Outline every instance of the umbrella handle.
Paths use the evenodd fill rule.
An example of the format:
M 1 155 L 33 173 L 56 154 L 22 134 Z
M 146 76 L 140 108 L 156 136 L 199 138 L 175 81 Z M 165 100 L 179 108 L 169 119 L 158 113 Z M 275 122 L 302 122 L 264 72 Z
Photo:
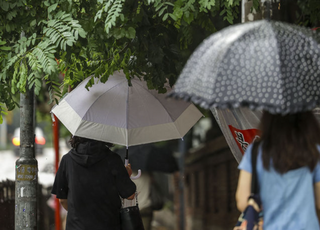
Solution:
M 141 171 L 139 168 L 138 173 L 136 176 L 132 176 L 132 174 L 130 178 L 133 180 L 138 179 L 141 175 Z M 129 159 L 125 159 L 125 165 L 126 167 L 129 163 Z
M 136 176 L 132 176 L 132 174 L 130 178 L 133 180 L 138 179 L 141 175 L 141 171 L 139 168 L 138 173 Z

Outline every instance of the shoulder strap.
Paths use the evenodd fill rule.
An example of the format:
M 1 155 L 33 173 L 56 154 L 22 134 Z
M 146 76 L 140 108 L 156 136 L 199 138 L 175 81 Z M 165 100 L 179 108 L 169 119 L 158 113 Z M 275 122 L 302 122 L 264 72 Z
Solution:
M 257 177 L 256 165 L 258 152 L 259 143 L 255 141 L 254 143 L 253 141 L 252 153 L 251 157 L 252 171 L 252 175 L 251 190 L 251 194 L 259 194 L 259 187 Z

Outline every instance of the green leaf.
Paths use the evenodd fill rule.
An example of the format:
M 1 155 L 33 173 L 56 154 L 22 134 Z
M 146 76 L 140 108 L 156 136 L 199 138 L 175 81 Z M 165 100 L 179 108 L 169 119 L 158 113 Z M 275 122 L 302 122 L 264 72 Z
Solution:
M 58 4 L 59 3 L 56 3 L 54 4 L 49 7 L 48 8 L 48 12 L 49 14 L 57 8 Z
M 98 21 L 96 20 L 99 19 L 100 19 L 102 15 L 102 12 L 104 11 L 100 10 L 96 13 L 96 14 L 94 18 L 94 22 Z
M 164 3 L 159 4 L 156 8 L 155 11 L 159 11 L 160 8 L 166 4 Z
M 136 34 L 136 30 L 132 27 L 129 27 L 127 31 L 128 31 L 128 36 L 127 37 L 131 39 L 135 38 Z
M 232 24 L 233 24 L 233 18 L 229 16 L 226 17 L 226 18 L 229 23 Z
M 153 4 L 155 0 L 148 0 L 147 3 L 149 6 L 152 2 Z
M 67 45 L 72 46 L 73 45 L 73 41 L 69 40 L 67 41 Z
M 44 5 L 48 7 L 49 5 L 50 7 L 50 2 L 47 0 L 48 1 L 44 1 Z
M 9 51 L 11 50 L 11 47 L 1 46 L 0 45 L 0 50 Z
M 78 28 L 78 32 L 80 36 L 80 37 L 85 38 L 87 33 L 81 28 L 79 30 Z
M 113 35 L 115 39 L 119 39 L 125 36 L 126 35 L 126 31 L 122 29 L 117 29 L 119 28 L 115 29 L 114 28 Z
M 34 91 L 35 93 L 35 95 L 39 95 L 41 88 L 35 87 Z
M 258 11 L 260 5 L 260 1 L 258 0 L 253 0 L 253 8 Z
M 32 20 L 30 23 L 30 27 L 31 27 L 35 26 L 37 22 L 36 19 Z
M 5 11 L 8 11 L 9 7 L 9 2 L 5 1 L 1 1 L 0 7 Z
M 175 21 L 177 20 L 177 18 L 174 14 L 170 13 L 169 12 L 169 16 Z
M 179 8 L 175 10 L 174 9 L 173 15 L 178 19 L 180 19 L 183 15 L 183 11 Z
M 8 13 L 6 17 L 7 19 L 11 21 L 15 16 L 16 18 L 17 12 L 18 11 L 13 10 L 15 11 L 12 11 L 8 12 Z
M 161 20 L 165 21 L 168 17 L 169 14 L 167 12 L 163 17 L 163 19 Z
M 186 21 L 188 24 L 192 24 L 191 23 L 194 19 L 194 14 L 192 13 L 188 14 L 184 14 L 183 18 L 185 22 Z
M 219 15 L 222 16 L 226 11 L 224 8 L 220 13 Z
M 163 7 L 159 12 L 158 15 L 161 16 L 167 8 L 167 6 Z
M 8 24 L 6 24 L 6 32 L 10 32 L 11 30 L 10 25 Z
M 122 22 L 123 20 L 124 22 L 125 18 L 124 14 L 120 14 L 120 18 Z
M 35 84 L 37 88 L 41 88 L 41 81 L 39 79 L 35 79 Z
M 108 34 L 111 28 L 116 25 L 116 20 L 119 16 L 122 11 L 122 2 L 125 0 L 115 0 L 112 6 L 111 6 L 109 10 L 108 7 L 110 3 L 108 2 L 106 3 L 105 8 L 107 8 L 106 13 L 107 13 L 107 17 L 105 21 L 105 30 L 107 34 Z

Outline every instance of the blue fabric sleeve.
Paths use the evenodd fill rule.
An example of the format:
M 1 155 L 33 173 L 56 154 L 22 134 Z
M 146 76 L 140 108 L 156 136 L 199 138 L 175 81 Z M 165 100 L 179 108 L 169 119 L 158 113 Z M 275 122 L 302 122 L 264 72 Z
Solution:
M 251 143 L 246 150 L 242 159 L 238 167 L 238 169 L 248 171 L 246 172 L 252 173 L 251 157 L 252 153 L 252 149 L 253 145 Z
M 320 182 L 320 163 L 318 160 L 318 163 L 313 172 L 313 183 L 315 183 Z
M 319 160 L 313 172 L 313 183 L 316 183 L 320 181 L 320 162 Z M 320 147 L 319 145 L 317 146 L 319 153 L 320 155 Z

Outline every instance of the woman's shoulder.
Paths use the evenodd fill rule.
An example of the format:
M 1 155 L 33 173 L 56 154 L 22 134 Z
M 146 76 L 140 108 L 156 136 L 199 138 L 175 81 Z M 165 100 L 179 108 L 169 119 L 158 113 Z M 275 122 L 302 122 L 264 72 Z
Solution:
M 65 161 L 69 161 L 67 160 L 71 159 L 70 152 L 71 154 L 72 148 L 68 153 L 64 154 L 61 158 L 61 162 Z

